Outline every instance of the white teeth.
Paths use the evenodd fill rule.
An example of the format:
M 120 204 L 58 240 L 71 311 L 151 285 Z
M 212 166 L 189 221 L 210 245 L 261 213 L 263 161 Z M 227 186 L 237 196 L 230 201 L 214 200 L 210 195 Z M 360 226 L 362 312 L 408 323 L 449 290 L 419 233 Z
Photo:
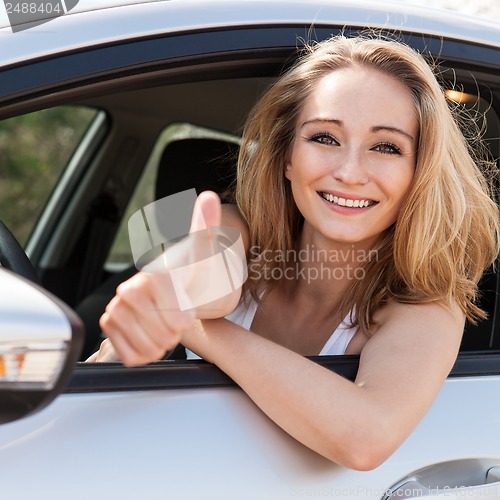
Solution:
M 328 193 L 322 193 L 322 197 L 326 199 L 327 201 L 343 206 L 358 208 L 364 208 L 369 206 L 373 204 L 373 202 L 369 200 L 355 200 L 338 197 Z

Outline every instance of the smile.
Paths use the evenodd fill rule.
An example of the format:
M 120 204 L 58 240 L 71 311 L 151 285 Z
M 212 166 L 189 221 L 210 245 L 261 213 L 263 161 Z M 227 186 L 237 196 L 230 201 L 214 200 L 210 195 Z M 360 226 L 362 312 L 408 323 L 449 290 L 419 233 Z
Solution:
M 377 202 L 373 200 L 368 200 L 352 199 L 340 197 L 328 193 L 320 192 L 320 196 L 329 202 L 337 205 L 345 207 L 360 208 L 366 208 L 375 205 Z

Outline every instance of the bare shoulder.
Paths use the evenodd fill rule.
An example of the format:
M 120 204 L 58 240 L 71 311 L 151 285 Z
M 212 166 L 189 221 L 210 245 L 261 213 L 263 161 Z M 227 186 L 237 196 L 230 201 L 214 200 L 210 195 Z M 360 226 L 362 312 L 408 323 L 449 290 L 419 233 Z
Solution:
M 360 373 L 365 375 L 377 371 L 376 367 L 383 360 L 387 370 L 395 376 L 410 370 L 413 374 L 417 374 L 424 369 L 428 377 L 432 373 L 436 380 L 444 379 L 453 365 L 459 349 L 465 321 L 465 317 L 457 304 L 447 305 L 437 302 L 421 304 L 403 304 L 394 302 L 383 307 L 374 315 L 375 324 L 372 335 L 364 347 L 361 354 Z
M 374 318 L 375 324 L 373 330 L 374 336 L 383 336 L 385 331 L 392 331 L 397 328 L 402 336 L 414 336 L 419 337 L 427 335 L 438 337 L 447 337 L 454 338 L 459 340 L 463 331 L 465 321 L 465 317 L 458 305 L 454 301 L 450 306 L 441 302 L 434 302 L 419 304 L 407 304 L 396 302 L 391 302 L 383 307 L 375 313 Z
M 223 204 L 221 207 L 222 214 L 221 220 L 223 226 L 231 226 L 236 228 L 240 231 L 243 241 L 246 250 L 248 250 L 249 244 L 249 236 L 248 227 L 239 210 L 237 206 L 233 204 Z
M 457 304 L 447 307 L 443 304 L 434 303 L 422 304 L 403 304 L 394 302 L 383 307 L 375 313 L 371 331 L 367 334 L 359 330 L 349 345 L 346 354 L 359 354 L 370 340 L 376 338 L 376 342 L 372 340 L 371 345 L 385 344 L 386 341 L 390 343 L 392 349 L 394 342 L 411 342 L 417 339 L 421 341 L 424 335 L 429 334 L 437 339 L 438 335 L 431 332 L 444 332 L 444 336 L 449 338 L 450 342 L 454 343 L 461 338 L 464 325 L 464 316 Z
M 395 449 L 423 416 L 436 396 L 447 377 L 457 357 L 464 325 L 464 316 L 456 305 L 449 307 L 443 304 L 433 303 L 415 305 L 411 304 L 392 303 L 380 309 L 376 315 L 377 325 L 361 352 L 359 367 L 355 384 L 370 395 L 370 399 L 382 408 L 388 420 L 388 435 L 393 439 Z

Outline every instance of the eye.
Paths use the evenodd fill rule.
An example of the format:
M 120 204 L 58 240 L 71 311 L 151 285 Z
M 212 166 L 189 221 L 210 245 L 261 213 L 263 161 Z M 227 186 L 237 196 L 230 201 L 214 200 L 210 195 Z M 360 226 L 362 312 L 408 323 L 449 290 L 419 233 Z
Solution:
M 401 154 L 401 150 L 395 145 L 391 143 L 385 142 L 386 143 L 381 143 L 372 148 L 375 151 L 377 151 L 383 154 L 394 155 L 399 155 Z
M 309 138 L 309 141 L 314 142 L 316 142 L 323 145 L 334 145 L 338 146 L 339 144 L 337 140 L 332 136 L 329 133 L 323 132 L 316 134 Z

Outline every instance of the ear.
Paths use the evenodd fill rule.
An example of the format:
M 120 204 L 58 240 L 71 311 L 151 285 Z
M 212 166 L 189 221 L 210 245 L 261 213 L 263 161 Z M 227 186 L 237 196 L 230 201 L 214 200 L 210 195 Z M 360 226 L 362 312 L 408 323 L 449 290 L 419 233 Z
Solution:
M 292 166 L 291 161 L 289 156 L 288 155 L 285 161 L 285 166 L 284 173 L 285 177 L 289 180 L 291 180 L 291 174 Z

